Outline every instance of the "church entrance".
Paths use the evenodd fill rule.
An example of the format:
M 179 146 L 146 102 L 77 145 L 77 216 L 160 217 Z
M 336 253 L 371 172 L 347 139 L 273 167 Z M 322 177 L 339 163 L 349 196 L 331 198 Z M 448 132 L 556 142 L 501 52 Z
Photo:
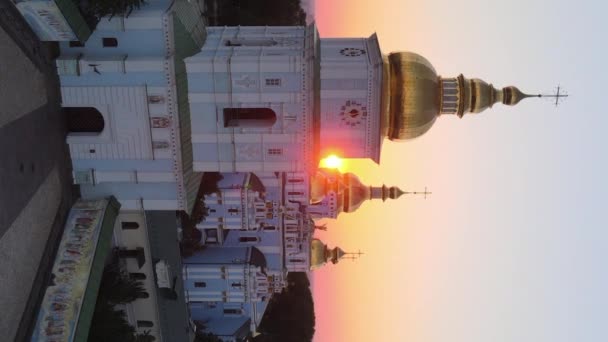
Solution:
M 102 132 L 105 126 L 104 116 L 99 111 L 99 110 L 93 107 L 64 107 L 63 110 L 67 118 L 67 127 L 69 133 L 83 133 L 98 134 Z

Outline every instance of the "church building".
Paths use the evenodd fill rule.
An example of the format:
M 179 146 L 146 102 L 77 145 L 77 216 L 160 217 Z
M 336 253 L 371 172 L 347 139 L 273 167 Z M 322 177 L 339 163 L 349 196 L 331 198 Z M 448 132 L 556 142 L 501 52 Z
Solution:
M 75 178 L 84 199 L 115 197 L 130 215 L 160 210 L 192 212 L 203 173 L 212 171 L 222 175 L 217 191 L 203 198 L 208 216 L 197 225 L 204 249 L 182 259 L 181 281 L 191 320 L 227 341 L 237 340 L 256 330 L 271 295 L 283 289 L 287 272 L 307 272 L 329 262 L 336 263 L 349 254 L 338 248 L 330 249 L 315 237 L 314 219 L 329 218 L 355 211 L 368 199 L 396 199 L 408 193 L 395 186 L 366 186 L 353 174 L 319 167 L 320 160 L 331 155 L 341 158 L 368 158 L 380 164 L 382 144 L 386 139 L 398 142 L 416 138 L 428 131 L 439 116 L 477 114 L 499 102 L 510 106 L 529 96 L 512 86 L 498 89 L 481 80 L 455 76 L 441 77 L 427 59 L 413 52 L 382 53 L 377 35 L 358 38 L 321 38 L 314 24 L 304 27 L 205 27 L 198 5 L 185 0 L 150 0 L 127 16 L 103 19 L 86 42 L 62 42 L 57 62 L 63 106 L 68 118 L 69 133 L 67 137 Z

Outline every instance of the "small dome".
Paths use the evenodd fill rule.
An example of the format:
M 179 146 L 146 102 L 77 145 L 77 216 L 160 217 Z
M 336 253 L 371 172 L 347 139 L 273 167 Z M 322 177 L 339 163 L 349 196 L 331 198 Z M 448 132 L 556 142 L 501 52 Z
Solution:
M 409 52 L 399 52 L 388 55 L 388 63 L 390 82 L 390 101 L 388 111 L 388 139 L 396 141 L 410 139 L 420 136 L 430 129 L 439 114 L 439 95 L 440 89 L 439 78 L 435 70 L 429 61 L 420 55 Z
M 310 268 L 313 269 L 319 268 L 325 264 L 329 255 L 329 251 L 324 243 L 318 239 L 313 239 L 311 243 L 310 262 Z
M 330 261 L 334 264 L 338 263 L 347 253 L 340 248 L 336 247 L 330 250 L 321 240 L 317 239 L 313 239 L 311 243 L 310 262 L 310 269 L 313 270 L 318 268 L 324 265 Z
M 316 175 L 313 177 L 311 177 L 310 190 L 310 204 L 314 204 L 322 202 L 326 195 L 328 191 L 327 186 L 327 180 L 325 176 L 322 172 L 317 171 Z
M 355 174 L 351 173 L 345 173 L 343 177 L 346 186 L 344 196 L 344 202 L 343 204 L 344 212 L 353 212 L 359 208 L 365 201 L 371 198 L 370 193 L 370 187 L 363 184 Z

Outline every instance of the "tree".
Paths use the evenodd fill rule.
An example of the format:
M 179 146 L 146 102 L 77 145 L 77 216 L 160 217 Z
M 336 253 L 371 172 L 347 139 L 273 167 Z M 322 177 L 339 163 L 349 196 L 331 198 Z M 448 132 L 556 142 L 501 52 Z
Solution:
M 126 17 L 128 17 L 134 9 L 138 9 L 145 4 L 145 0 L 88 0 L 88 8 L 93 14 L 99 18 L 107 16 L 111 18 L 116 15 L 123 15 Z
M 154 336 L 149 335 L 149 331 L 137 335 L 135 328 L 129 324 L 124 311 L 114 307 L 118 304 L 125 304 L 148 295 L 143 286 L 142 282 L 130 277 L 121 267 L 117 254 L 113 254 L 108 264 L 105 266 L 101 281 L 88 338 L 88 342 L 105 342 L 109 341 L 118 342 L 151 342 L 155 340 Z
M 232 26 L 236 25 L 249 26 L 283 26 L 306 25 L 306 13 L 302 8 L 299 0 L 234 0 L 217 2 L 218 7 L 214 7 L 212 2 L 208 12 L 216 14 L 208 19 L 215 25 L 227 25 Z
M 287 289 L 277 296 L 273 297 L 265 313 L 259 329 L 263 336 L 256 337 L 255 341 L 281 341 L 306 342 L 311 341 L 314 334 L 315 319 L 314 310 L 314 304 L 310 288 L 310 283 L 306 274 L 302 272 L 290 272 L 287 277 L 288 285 Z
M 88 342 L 105 342 L 109 341 L 118 342 L 135 342 L 135 328 L 129 324 L 124 311 L 115 309 L 113 305 L 107 302 L 98 300 L 96 304 L 90 331 L 89 330 Z
M 194 342 L 223 342 L 220 338 L 213 334 L 209 332 L 199 332 L 201 333 L 197 333 L 195 337 Z
M 98 300 L 102 300 L 114 305 L 117 304 L 124 304 L 129 303 L 139 298 L 145 298 L 149 295 L 145 290 L 142 282 L 131 277 L 120 266 L 118 255 L 113 255 L 111 261 L 105 267 L 100 285 L 100 289 L 98 295 Z

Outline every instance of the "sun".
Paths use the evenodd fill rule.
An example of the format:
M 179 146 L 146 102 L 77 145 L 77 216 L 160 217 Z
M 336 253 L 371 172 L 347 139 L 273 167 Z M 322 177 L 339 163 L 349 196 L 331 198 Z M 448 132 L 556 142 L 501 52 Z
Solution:
M 320 165 L 320 167 L 327 168 L 340 168 L 342 165 L 342 159 L 335 155 L 331 155 L 321 160 Z

